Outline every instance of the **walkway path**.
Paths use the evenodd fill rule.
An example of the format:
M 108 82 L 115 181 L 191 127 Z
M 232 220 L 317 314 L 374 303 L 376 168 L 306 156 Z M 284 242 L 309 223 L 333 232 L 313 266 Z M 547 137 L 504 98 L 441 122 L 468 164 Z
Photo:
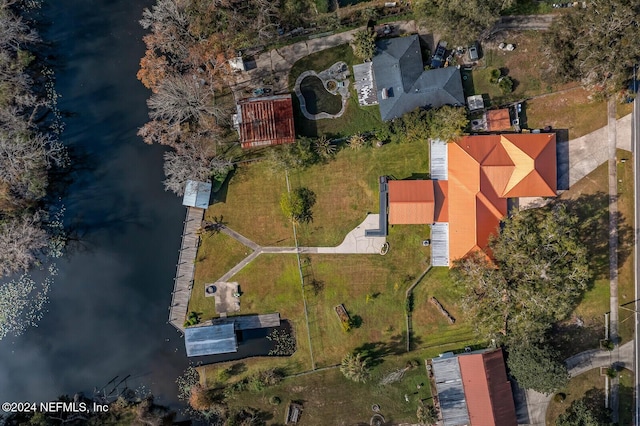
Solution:
M 609 200 L 609 253 L 610 275 L 610 305 L 609 328 L 609 339 L 616 344 L 614 351 L 618 351 L 618 245 L 618 230 L 617 226 L 618 200 L 618 193 L 616 143 L 616 99 L 609 99 L 608 104 L 608 124 L 607 128 L 608 144 L 608 178 Z M 610 403 L 610 407 L 613 413 L 612 418 L 613 423 L 618 423 L 619 389 L 619 380 L 616 376 L 612 381 Z
M 199 239 L 198 230 L 201 226 L 204 215 L 204 210 L 199 208 L 188 207 L 182 236 L 182 240 L 176 275 L 174 279 L 174 290 L 172 293 L 172 299 L 170 307 L 169 323 L 184 333 L 184 322 L 186 318 L 189 300 L 193 283 L 196 256 L 199 243 Z
M 608 367 L 615 363 L 620 366 L 629 369 L 633 369 L 634 342 L 631 341 L 619 347 L 617 352 L 596 349 L 580 353 L 565 360 L 565 364 L 569 371 L 570 377 L 574 377 L 593 369 L 603 367 Z M 553 395 L 547 396 L 532 390 L 526 390 L 526 402 L 528 409 L 529 425 L 545 426 L 546 411 Z
M 263 247 L 235 231 L 223 225 L 220 226 L 219 231 L 233 238 L 254 251 L 246 257 L 223 275 L 216 281 L 227 282 L 236 274 L 253 260 L 261 254 L 265 253 L 272 254 L 380 254 L 382 248 L 386 241 L 386 237 L 365 237 L 365 230 L 375 228 L 378 224 L 378 214 L 369 214 L 360 225 L 350 231 L 340 245 L 333 247 L 295 247 Z

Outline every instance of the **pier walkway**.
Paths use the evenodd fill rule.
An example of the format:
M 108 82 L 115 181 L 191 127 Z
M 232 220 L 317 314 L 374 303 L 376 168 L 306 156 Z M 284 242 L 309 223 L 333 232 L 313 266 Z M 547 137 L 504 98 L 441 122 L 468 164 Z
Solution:
M 182 236 L 182 240 L 176 274 L 174 281 L 174 290 L 172 294 L 169 317 L 169 323 L 184 333 L 184 324 L 187 314 L 188 304 L 193 283 L 195 266 L 195 262 L 199 241 L 199 236 L 198 231 L 201 226 L 205 210 L 197 207 L 188 207 Z

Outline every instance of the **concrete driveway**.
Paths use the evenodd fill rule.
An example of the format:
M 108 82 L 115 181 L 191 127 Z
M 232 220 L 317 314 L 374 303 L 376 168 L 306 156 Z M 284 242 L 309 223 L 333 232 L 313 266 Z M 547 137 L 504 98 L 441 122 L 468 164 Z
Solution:
M 607 126 L 581 137 L 565 142 L 558 143 L 558 183 L 568 183 L 569 187 L 574 184 L 586 176 L 602 164 L 608 160 L 608 141 Z M 630 114 L 616 121 L 616 144 L 617 148 L 631 151 L 631 114 Z

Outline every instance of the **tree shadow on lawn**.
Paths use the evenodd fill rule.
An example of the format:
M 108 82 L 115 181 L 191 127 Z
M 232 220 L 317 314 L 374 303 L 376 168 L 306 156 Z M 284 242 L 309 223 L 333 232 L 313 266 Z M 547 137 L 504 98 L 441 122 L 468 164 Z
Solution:
M 563 322 L 553 326 L 551 332 L 551 344 L 560 353 L 560 359 L 566 359 L 572 356 L 587 350 L 598 348 L 600 340 L 604 335 L 604 325 L 593 322 L 582 326 L 572 323 Z
M 556 201 L 567 207 L 568 211 L 578 217 L 578 233 L 579 237 L 587 249 L 590 269 L 594 277 L 609 277 L 609 195 L 602 192 L 597 192 L 593 194 L 583 194 L 576 198 Z M 617 211 L 616 218 L 618 226 L 618 265 L 623 264 L 633 251 L 633 228 L 627 222 L 627 218 Z M 589 288 L 593 287 L 593 278 L 591 283 Z
M 394 355 L 398 355 L 406 353 L 406 335 L 402 333 L 390 337 L 389 341 L 385 342 L 378 342 L 366 343 L 354 349 L 353 353 L 362 353 L 363 358 L 367 360 L 370 367 L 374 367 L 382 363 L 385 356 Z M 412 343 L 418 344 L 422 343 L 418 337 L 412 336 Z

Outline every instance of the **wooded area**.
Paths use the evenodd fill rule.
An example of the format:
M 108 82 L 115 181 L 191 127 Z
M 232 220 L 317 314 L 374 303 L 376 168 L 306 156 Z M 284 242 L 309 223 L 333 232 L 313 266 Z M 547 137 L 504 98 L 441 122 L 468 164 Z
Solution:
M 0 4 L 0 277 L 29 269 L 42 254 L 59 255 L 64 242 L 60 223 L 50 227 L 56 220 L 47 211 L 43 201 L 47 193 L 49 174 L 54 168 L 65 166 L 68 160 L 65 149 L 57 138 L 61 129 L 56 108 L 56 95 L 53 89 L 52 73 L 38 59 L 35 53 L 40 39 L 35 31 L 21 15 L 23 11 L 15 1 L 3 0 Z
M 577 233 L 577 219 L 563 204 L 557 203 L 549 208 L 517 211 L 505 220 L 500 234 L 492 239 L 489 244 L 492 260 L 479 253 L 456 262 L 453 272 L 455 281 L 464 289 L 462 304 L 465 312 L 480 334 L 507 347 L 509 354 L 507 361 L 511 372 L 521 386 L 549 394 L 567 382 L 566 370 L 557 353 L 550 347 L 548 334 L 553 324 L 566 318 L 573 310 L 590 283 L 591 277 L 587 260 L 587 249 Z
M 587 2 L 587 8 L 578 8 L 555 19 L 551 28 L 545 35 L 546 53 L 554 65 L 555 71 L 567 81 L 579 80 L 589 89 L 603 92 L 608 95 L 627 88 L 633 75 L 633 70 L 640 60 L 640 34 L 638 30 L 640 11 L 640 3 L 623 0 L 611 0 L 602 2 Z

